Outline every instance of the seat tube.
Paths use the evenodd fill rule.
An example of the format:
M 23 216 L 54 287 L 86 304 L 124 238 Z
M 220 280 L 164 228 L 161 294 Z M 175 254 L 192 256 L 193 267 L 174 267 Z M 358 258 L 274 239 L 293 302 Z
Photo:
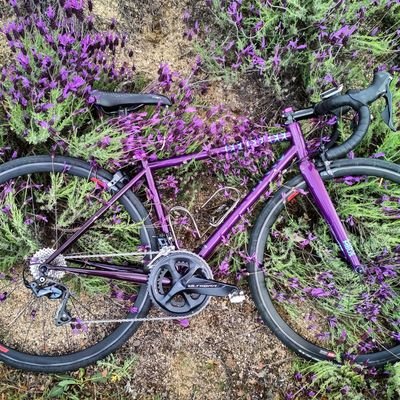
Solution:
M 168 224 L 164 212 L 163 207 L 154 179 L 152 172 L 146 160 L 143 160 L 142 163 L 143 169 L 145 170 L 145 174 L 150 194 L 152 198 L 155 208 L 156 213 L 160 223 L 162 231 L 169 239 L 171 235 L 170 233 Z
M 352 245 L 347 233 L 337 213 L 334 205 L 331 199 L 323 181 L 313 161 L 309 160 L 309 154 L 305 144 L 301 128 L 298 122 L 293 122 L 288 125 L 288 130 L 291 132 L 294 144 L 297 150 L 300 162 L 299 168 L 318 209 L 328 225 L 334 238 L 338 244 L 343 254 L 352 267 L 357 270 L 361 265 Z

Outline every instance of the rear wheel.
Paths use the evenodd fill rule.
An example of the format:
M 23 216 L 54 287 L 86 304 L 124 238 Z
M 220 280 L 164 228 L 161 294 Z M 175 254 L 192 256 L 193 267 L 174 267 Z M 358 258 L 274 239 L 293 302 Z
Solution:
M 73 322 L 60 325 L 55 324 L 55 316 L 62 300 L 35 296 L 30 288 L 25 287 L 23 277 L 30 282 L 38 278 L 38 271 L 34 261 L 42 262 L 71 235 L 112 196 L 103 185 L 113 177 L 103 169 L 95 171 L 86 163 L 75 159 L 60 157 L 37 156 L 18 159 L 2 165 L 0 171 L 0 360 L 14 367 L 33 371 L 56 372 L 76 369 L 102 358 L 123 344 L 138 328 L 139 322 L 90 323 L 90 321 L 144 317 L 147 313 L 150 305 L 146 286 L 108 279 L 54 271 L 48 271 L 48 279 L 66 287 L 72 293 L 66 305 Z M 143 254 L 129 257 L 114 256 L 105 258 L 98 255 L 97 261 L 136 264 L 143 263 L 145 251 L 156 250 L 155 234 L 143 206 L 131 192 L 125 195 L 70 248 L 54 261 L 59 265 L 72 266 L 72 256 L 81 256 L 138 252 Z
M 367 269 L 364 275 L 357 274 L 348 266 L 306 187 L 302 177 L 297 177 L 281 188 L 259 215 L 250 240 L 249 253 L 255 260 L 248 265 L 251 292 L 263 320 L 286 345 L 299 354 L 310 359 L 342 362 L 346 359 L 377 366 L 400 359 L 400 286 L 399 282 L 400 260 L 400 166 L 383 161 L 367 159 L 338 160 L 332 163 L 333 176 L 322 170 L 321 175 L 358 256 Z

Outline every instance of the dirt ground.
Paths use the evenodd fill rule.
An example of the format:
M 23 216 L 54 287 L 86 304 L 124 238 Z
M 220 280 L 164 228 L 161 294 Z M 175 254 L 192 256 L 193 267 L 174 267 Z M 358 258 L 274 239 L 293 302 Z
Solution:
M 228 399 L 278 399 L 285 391 L 290 379 L 290 363 L 293 357 L 281 343 L 260 322 L 249 295 L 243 305 L 234 305 L 225 300 L 213 300 L 206 310 L 192 319 L 188 328 L 184 328 L 173 322 L 161 323 L 156 321 L 144 324 L 136 336 L 129 341 L 125 351 L 134 351 L 138 358 L 138 363 L 128 389 L 134 399 L 151 398 L 158 393 L 160 399 L 205 399 L 209 400 Z

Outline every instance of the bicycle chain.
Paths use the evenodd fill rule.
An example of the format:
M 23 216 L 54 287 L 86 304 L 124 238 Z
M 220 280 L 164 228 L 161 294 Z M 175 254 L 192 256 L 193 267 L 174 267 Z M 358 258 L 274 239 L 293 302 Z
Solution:
M 91 324 L 114 323 L 116 322 L 121 323 L 132 322 L 136 321 L 138 322 L 155 321 L 159 321 L 176 320 L 178 321 L 191 318 L 197 315 L 203 311 L 202 309 L 199 310 L 191 314 L 184 317 L 174 316 L 157 317 L 141 318 L 131 318 L 115 319 L 93 320 L 81 321 L 78 323 L 87 325 Z M 72 325 L 77 324 L 77 322 L 70 322 L 68 323 Z

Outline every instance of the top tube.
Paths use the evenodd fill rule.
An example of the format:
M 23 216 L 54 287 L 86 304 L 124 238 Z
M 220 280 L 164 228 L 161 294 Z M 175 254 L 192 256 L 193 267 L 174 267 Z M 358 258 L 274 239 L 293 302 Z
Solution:
M 291 132 L 287 131 L 272 135 L 266 135 L 253 139 L 235 143 L 215 148 L 205 151 L 178 156 L 163 160 L 159 160 L 151 162 L 148 162 L 148 167 L 155 170 L 160 169 L 173 167 L 195 160 L 203 160 L 216 155 L 220 155 L 228 153 L 243 151 L 247 148 L 256 148 L 268 143 L 272 144 L 291 140 L 292 136 Z

